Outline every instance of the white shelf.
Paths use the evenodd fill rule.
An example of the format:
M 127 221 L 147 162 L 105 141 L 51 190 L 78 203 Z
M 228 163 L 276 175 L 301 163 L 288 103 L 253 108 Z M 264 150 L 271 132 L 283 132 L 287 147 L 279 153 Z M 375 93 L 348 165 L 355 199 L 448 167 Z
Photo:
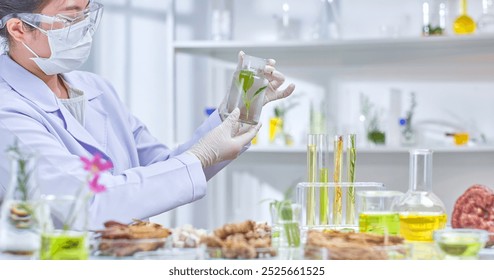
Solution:
M 282 154 L 303 153 L 307 151 L 305 146 L 295 146 L 291 147 L 279 146 L 272 145 L 274 146 L 258 146 L 254 145 L 249 148 L 248 153 L 278 153 Z M 434 148 L 427 147 L 435 153 L 494 153 L 494 146 L 489 146 L 457 147 L 451 146 L 449 147 L 432 147 Z M 370 154 L 375 153 L 407 153 L 416 147 L 387 147 L 367 147 L 358 149 L 358 153 L 366 153 Z
M 462 78 L 470 80 L 482 80 L 491 79 L 494 72 L 494 35 L 473 35 L 466 36 L 421 37 L 411 38 L 338 40 L 325 42 L 309 41 L 262 42 L 220 41 L 181 41 L 175 42 L 173 47 L 176 53 L 199 55 L 207 56 L 224 61 L 235 62 L 239 50 L 258 56 L 276 59 L 282 63 L 284 69 L 290 67 L 312 71 L 320 75 L 337 74 L 341 76 L 349 75 L 370 76 L 376 76 L 393 74 L 395 77 L 400 75 L 408 79 L 410 75 L 431 78 L 429 73 L 434 73 L 434 79 L 455 79 Z M 424 65 L 427 65 L 427 71 L 424 71 Z M 324 67 L 325 71 L 317 70 Z

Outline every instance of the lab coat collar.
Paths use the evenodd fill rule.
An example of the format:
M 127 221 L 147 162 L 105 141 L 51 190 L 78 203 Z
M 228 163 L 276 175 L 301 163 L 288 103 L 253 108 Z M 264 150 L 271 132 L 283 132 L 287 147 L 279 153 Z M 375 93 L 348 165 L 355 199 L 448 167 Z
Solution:
M 40 79 L 18 64 L 6 54 L 0 56 L 0 77 L 4 79 L 14 90 L 24 97 L 40 106 L 45 112 L 53 112 L 60 109 L 61 104 L 57 99 L 55 95 L 47 85 Z M 70 84 L 83 91 L 88 101 L 93 99 L 102 94 L 101 91 L 92 87 L 80 79 L 76 81 L 72 78 L 70 73 L 63 75 L 64 79 Z

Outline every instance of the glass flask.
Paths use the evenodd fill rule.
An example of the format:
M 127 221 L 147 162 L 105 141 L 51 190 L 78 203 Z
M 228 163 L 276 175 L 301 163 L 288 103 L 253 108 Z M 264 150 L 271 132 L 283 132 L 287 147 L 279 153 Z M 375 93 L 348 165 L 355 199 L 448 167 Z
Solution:
M 447 217 L 445 207 L 443 203 L 432 191 L 432 150 L 418 149 L 410 151 L 410 162 L 409 189 L 406 193 L 397 203 L 393 205 L 392 210 L 398 212 L 400 217 L 400 235 L 408 241 L 418 241 L 433 242 L 433 231 L 445 228 Z
M 20 150 L 19 146 L 16 144 L 7 150 L 11 161 L 11 172 L 10 181 L 0 212 L 0 251 L 7 254 L 22 255 L 30 256 L 34 254 L 38 251 L 40 244 L 40 228 L 38 219 L 39 215 L 38 203 L 39 195 L 36 175 L 37 159 L 35 155 L 26 153 Z
M 264 75 L 264 69 L 266 65 L 266 60 L 264 59 L 247 55 L 244 55 L 242 62 L 233 74 L 232 82 L 226 106 L 226 112 L 220 112 L 225 119 L 237 106 L 240 110 L 240 114 L 239 121 L 245 123 L 253 125 L 257 125 L 261 112 L 264 101 L 265 92 L 268 85 L 268 81 Z
M 467 0 L 461 0 L 460 5 L 460 16 L 457 17 L 454 22 L 453 29 L 455 33 L 461 35 L 466 34 L 470 34 L 474 33 L 476 28 L 476 24 L 474 20 L 467 14 Z
M 482 14 L 477 23 L 478 29 L 480 33 L 494 33 L 494 0 L 483 0 L 482 2 L 483 10 Z

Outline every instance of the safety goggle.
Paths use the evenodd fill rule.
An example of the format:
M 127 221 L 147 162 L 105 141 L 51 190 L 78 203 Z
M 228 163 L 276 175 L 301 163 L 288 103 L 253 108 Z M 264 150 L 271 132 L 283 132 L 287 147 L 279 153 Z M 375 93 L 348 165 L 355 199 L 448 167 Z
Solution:
M 42 14 L 27 13 L 11 14 L 4 17 L 0 23 L 0 28 L 3 28 L 8 20 L 12 18 L 18 18 L 27 24 L 37 29 L 46 34 L 50 33 L 55 39 L 64 40 L 70 39 L 72 41 L 77 41 L 83 38 L 89 32 L 91 36 L 96 31 L 103 13 L 103 5 L 97 2 L 90 1 L 85 10 L 71 13 L 58 14 L 54 16 L 50 16 Z M 84 28 L 79 28 L 84 21 Z

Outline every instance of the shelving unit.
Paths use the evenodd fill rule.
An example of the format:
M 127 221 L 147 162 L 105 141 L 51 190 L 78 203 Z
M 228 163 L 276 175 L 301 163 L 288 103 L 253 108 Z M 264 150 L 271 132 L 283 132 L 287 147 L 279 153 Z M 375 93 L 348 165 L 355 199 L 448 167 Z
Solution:
M 375 78 L 384 75 L 402 75 L 408 77 L 427 77 L 423 68 L 426 64 L 429 68 L 427 72 L 436 71 L 434 78 L 451 79 L 484 80 L 490 78 L 494 70 L 494 53 L 492 47 L 494 43 L 494 35 L 477 36 L 458 36 L 376 39 L 354 40 L 338 40 L 326 42 L 226 42 L 202 41 L 189 41 L 175 42 L 173 46 L 175 53 L 179 53 L 209 57 L 217 60 L 234 62 L 239 50 L 254 54 L 261 57 L 273 57 L 283 62 L 283 68 L 301 67 L 310 72 L 310 76 L 315 80 L 322 78 L 320 69 L 313 71 L 306 68 L 324 68 L 324 75 L 336 75 L 340 77 L 362 75 Z
M 308 63 L 313 62 L 321 62 L 319 58 L 324 57 L 323 63 L 327 66 L 335 65 L 339 66 L 347 64 L 374 64 L 378 61 L 383 62 L 401 60 L 404 54 L 411 56 L 426 59 L 448 57 L 462 53 L 461 59 L 466 62 L 471 62 L 477 64 L 482 64 L 494 61 L 492 53 L 492 46 L 494 42 L 494 35 L 476 35 L 474 36 L 453 36 L 405 38 L 337 40 L 325 42 L 313 41 L 262 42 L 214 41 L 183 41 L 175 42 L 173 46 L 176 52 L 208 56 L 229 61 L 236 58 L 238 50 L 259 54 L 265 57 L 281 57 L 287 59 L 294 64 L 298 59 L 302 59 Z M 471 54 L 467 59 L 463 60 L 465 54 Z M 414 64 L 422 62 L 409 61 Z M 450 61 L 454 64 L 458 61 Z M 481 60 L 472 59 L 476 57 Z

